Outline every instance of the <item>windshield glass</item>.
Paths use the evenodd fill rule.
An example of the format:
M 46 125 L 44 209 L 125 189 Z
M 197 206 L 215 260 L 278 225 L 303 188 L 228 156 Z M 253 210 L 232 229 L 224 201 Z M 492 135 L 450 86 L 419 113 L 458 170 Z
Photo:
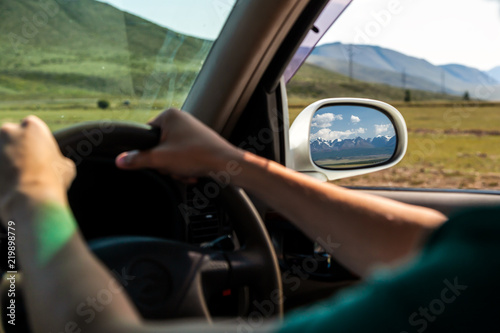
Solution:
M 29 114 L 37 114 L 54 130 L 82 121 L 106 119 L 144 122 L 165 108 L 182 106 L 214 42 L 218 36 L 237 0 L 101 0 L 1 0 L 0 6 L 0 122 L 18 121 Z

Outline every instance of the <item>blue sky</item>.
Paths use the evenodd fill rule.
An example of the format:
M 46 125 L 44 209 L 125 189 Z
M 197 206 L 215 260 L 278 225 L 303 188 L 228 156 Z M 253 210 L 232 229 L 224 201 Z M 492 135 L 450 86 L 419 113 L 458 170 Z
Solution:
M 500 0 L 354 0 L 351 4 L 320 43 L 328 43 L 340 41 L 344 43 L 359 43 L 377 45 L 399 51 L 405 54 L 425 59 L 436 65 L 455 63 L 466 65 L 484 70 L 488 70 L 500 65 Z
M 350 139 L 358 137 L 367 138 L 373 138 L 380 135 L 391 137 L 395 135 L 394 127 L 389 119 L 384 114 L 365 107 L 353 106 L 332 106 L 323 108 L 317 112 L 313 118 L 310 139 L 314 140 L 320 137 L 326 140 L 345 139 Z
M 436 65 L 456 63 L 487 70 L 500 65 L 500 0 L 354 0 L 320 43 L 329 43 L 333 42 L 373 44 L 388 48 L 413 56 L 425 59 Z M 189 35 L 213 40 L 217 37 L 236 0 L 100 0 L 161 25 Z M 370 28 L 375 30 L 368 38 L 360 37 L 360 33 Z M 384 15 L 388 11 L 392 12 L 389 17 Z
M 120 9 L 144 18 L 155 23 L 182 33 L 193 36 L 212 40 L 216 39 L 232 8 L 237 0 L 140 0 L 97 0 L 103 2 L 108 3 Z

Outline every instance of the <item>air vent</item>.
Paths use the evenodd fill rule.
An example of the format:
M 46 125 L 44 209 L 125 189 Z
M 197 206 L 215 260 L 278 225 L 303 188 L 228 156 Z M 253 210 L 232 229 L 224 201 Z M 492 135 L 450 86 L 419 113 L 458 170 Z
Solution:
M 195 206 L 193 202 L 194 198 L 195 198 L 194 187 L 188 189 L 187 198 L 187 205 L 191 208 L 189 216 L 189 222 L 188 237 L 190 242 L 195 243 L 201 243 L 213 240 L 221 235 L 220 213 L 216 205 L 210 201 L 201 208 Z

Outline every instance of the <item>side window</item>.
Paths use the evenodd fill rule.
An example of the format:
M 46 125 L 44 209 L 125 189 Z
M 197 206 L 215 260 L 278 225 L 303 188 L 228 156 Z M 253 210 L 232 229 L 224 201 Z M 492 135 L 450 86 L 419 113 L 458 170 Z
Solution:
M 319 99 L 337 97 L 356 97 L 376 99 L 390 103 L 400 110 L 406 120 L 409 133 L 409 146 L 405 159 L 397 166 L 382 172 L 336 181 L 340 185 L 351 186 L 463 189 L 500 190 L 500 1 L 478 0 L 473 3 L 445 0 L 437 2 L 429 0 L 415 1 L 391 0 L 369 1 L 358 0 L 353 2 L 318 44 L 301 68 L 287 85 L 291 122 L 305 106 Z

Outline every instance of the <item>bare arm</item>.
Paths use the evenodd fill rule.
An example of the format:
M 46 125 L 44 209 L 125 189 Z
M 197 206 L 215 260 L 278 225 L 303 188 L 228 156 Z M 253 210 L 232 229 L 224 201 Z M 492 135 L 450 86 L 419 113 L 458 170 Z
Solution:
M 201 326 L 192 324 L 152 326 L 143 324 L 134 307 L 124 293 L 115 292 L 112 302 L 102 309 L 92 321 L 86 323 L 76 311 L 82 304 L 106 288 L 118 289 L 112 276 L 89 251 L 82 240 L 67 204 L 66 191 L 74 176 L 74 165 L 62 156 L 48 128 L 37 118 L 28 118 L 21 126 L 10 124 L 3 126 L 0 132 L 0 215 L 3 222 L 14 220 L 18 226 L 18 255 L 25 269 L 26 299 L 35 332 L 75 330 L 81 325 L 95 332 L 129 332 L 170 331 L 199 332 Z M 293 221 L 312 238 L 331 236 L 333 241 L 342 244 L 335 256 L 350 267 L 363 275 L 374 263 L 396 260 L 401 254 L 391 256 L 392 250 L 407 253 L 414 251 L 426 231 L 440 224 L 445 218 L 433 211 L 360 194 L 317 182 L 274 163 L 235 148 L 189 115 L 170 109 L 153 123 L 162 127 L 162 143 L 152 150 L 144 152 L 125 153 L 117 158 L 118 166 L 129 169 L 152 167 L 186 181 L 226 170 L 229 162 L 236 163 L 241 171 L 232 177 L 233 184 L 243 187 L 259 196 Z M 236 331 L 242 326 L 229 324 L 224 326 L 214 326 L 206 331 Z M 274 327 L 264 326 L 256 330 L 262 332 L 272 331 Z M 58 167 L 54 169 L 54 161 L 58 162 Z M 61 232 L 52 234 L 53 229 Z
M 286 217 L 311 238 L 323 244 L 334 244 L 334 246 L 325 250 L 333 250 L 336 259 L 361 276 L 368 275 L 375 265 L 396 263 L 419 250 L 429 232 L 447 220 L 443 215 L 433 210 L 401 203 L 391 200 L 350 190 L 330 184 L 321 182 L 249 153 L 246 153 L 238 160 L 244 171 L 233 179 L 235 184 L 244 188 L 260 198 Z
M 54 197 L 44 189 L 29 188 L 25 194 L 16 195 L 14 204 L 5 211 L 4 216 L 8 216 L 20 226 L 16 231 L 18 236 L 18 254 L 23 266 L 23 289 L 33 332 L 44 333 L 48 332 L 143 333 L 155 332 L 168 333 L 218 333 L 243 332 L 250 326 L 255 333 L 275 332 L 277 323 L 269 322 L 256 327 L 244 321 L 215 324 L 194 320 L 150 323 L 142 321 L 135 308 L 117 280 L 93 255 L 86 246 L 75 225 L 69 208 L 57 200 L 46 200 Z M 58 236 L 46 227 L 58 229 Z M 100 302 L 104 296 L 105 302 Z
M 144 323 L 118 281 L 92 254 L 83 240 L 67 202 L 66 192 L 75 175 L 75 165 L 62 156 L 52 135 L 46 125 L 37 117 L 28 117 L 21 125 L 5 124 L 0 129 L 0 218 L 6 227 L 11 220 L 15 223 L 17 258 L 22 264 L 24 294 L 33 332 L 118 332 L 122 333 L 135 332 L 239 332 L 246 323 L 242 322 L 207 326 L 207 323 L 180 322 L 156 323 Z M 267 324 L 259 327 L 252 327 L 254 332 L 269 332 L 275 330 Z
M 88 249 L 77 229 L 69 208 L 59 201 L 47 200 L 45 189 L 41 190 L 31 188 L 15 197 L 16 202 L 4 213 L 10 220 L 16 222 L 17 248 L 17 256 L 22 265 L 23 296 L 25 297 L 28 311 L 34 332 L 62 332 L 91 331 L 111 322 L 126 322 L 130 324 L 140 324 L 138 315 L 119 282 L 113 276 L 93 255 Z M 35 191 L 42 195 L 34 195 Z
M 67 202 L 66 191 L 75 174 L 74 164 L 62 156 L 51 133 L 45 124 L 37 118 L 31 116 L 20 125 L 6 124 L 0 130 L 0 216 L 5 226 L 10 220 L 15 223 L 14 229 L 17 260 L 22 264 L 24 294 L 34 332 L 76 332 L 80 329 L 89 331 L 108 322 L 118 321 L 133 324 L 139 323 L 139 317 L 126 296 L 108 270 L 97 261 L 87 248 L 78 230 Z M 89 310 L 96 305 L 95 300 L 104 289 L 111 292 L 113 299 L 108 306 L 93 309 L 95 316 L 91 317 Z M 87 310 L 88 315 L 80 315 Z
M 228 143 L 188 114 L 175 110 L 168 110 L 152 123 L 162 128 L 162 143 L 154 149 L 146 152 L 125 153 L 118 157 L 117 162 L 120 167 L 130 169 L 150 167 L 192 182 L 194 177 L 215 175 L 224 172 L 232 174 L 231 182 L 254 194 L 289 219 L 313 240 L 321 237 L 325 242 L 329 239 L 340 246 L 335 252 L 336 258 L 357 274 L 365 275 L 377 264 L 393 264 L 419 249 L 427 234 L 445 221 L 446 217 L 434 210 L 400 203 L 395 201 L 365 194 L 320 182 L 286 168 L 276 163 L 238 149 Z

